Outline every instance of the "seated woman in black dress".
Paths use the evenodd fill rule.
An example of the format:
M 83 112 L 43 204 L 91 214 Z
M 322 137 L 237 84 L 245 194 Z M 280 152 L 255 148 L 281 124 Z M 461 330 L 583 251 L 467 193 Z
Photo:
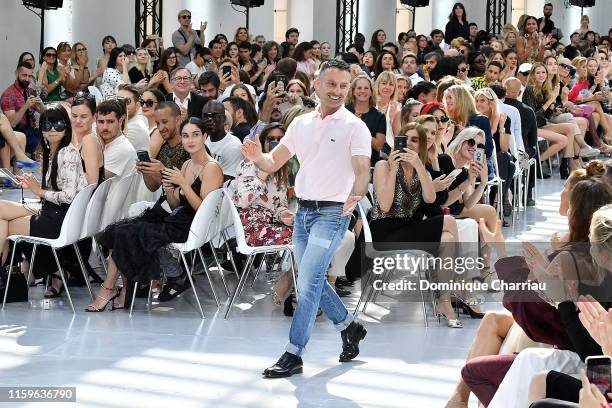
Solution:
M 456 222 L 452 216 L 439 215 L 424 219 L 423 205 L 433 203 L 436 199 L 433 183 L 424 163 L 427 159 L 427 137 L 425 129 L 419 125 L 412 123 L 403 127 L 399 134 L 407 137 L 406 151 L 393 150 L 390 154 L 388 160 L 377 162 L 374 171 L 374 199 L 375 203 L 372 213 L 371 229 L 373 242 L 418 243 L 432 243 L 426 248 L 442 258 L 453 257 L 458 234 Z M 437 309 L 447 318 L 449 327 L 458 328 L 462 327 L 450 304 L 450 291 L 442 291 Z M 452 271 L 438 270 L 438 281 L 447 281 Z
M 33 236 L 45 238 L 58 238 L 63 220 L 73 199 L 87 184 L 84 171 L 81 162 L 80 150 L 72 143 L 72 131 L 68 114 L 65 108 L 57 104 L 48 106 L 41 116 L 40 121 L 40 126 L 44 140 L 41 144 L 43 161 L 42 166 L 42 185 L 31 173 L 18 177 L 22 188 L 30 190 L 34 195 L 42 200 L 42 209 L 39 211 L 24 204 L 10 201 L 0 200 L 0 256 L 4 265 L 8 254 L 7 236 L 16 234 Z M 50 253 L 51 258 L 46 265 L 52 265 L 55 271 L 55 261 Z M 43 257 L 43 247 L 36 256 L 37 261 Z
M 112 225 L 101 235 L 100 244 L 109 250 L 108 274 L 94 302 L 84 309 L 89 312 L 102 312 L 114 298 L 119 297 L 117 308 L 123 308 L 126 294 L 126 279 L 138 282 L 146 282 L 160 277 L 160 265 L 157 250 L 173 242 L 185 242 L 188 236 L 190 226 L 196 211 L 208 193 L 221 187 L 223 183 L 223 173 L 220 165 L 205 150 L 205 132 L 203 122 L 196 118 L 191 118 L 182 123 L 180 130 L 184 149 L 190 154 L 191 159 L 186 161 L 180 171 L 176 168 L 164 170 L 162 175 L 164 194 L 152 208 L 146 211 L 139 217 Z M 119 293 L 115 286 L 120 273 L 125 287 Z M 164 209 L 166 201 L 171 209 L 171 213 Z

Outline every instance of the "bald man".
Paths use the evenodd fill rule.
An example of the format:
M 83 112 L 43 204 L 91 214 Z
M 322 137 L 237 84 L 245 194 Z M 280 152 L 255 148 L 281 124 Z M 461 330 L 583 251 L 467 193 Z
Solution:
M 514 107 L 520 112 L 521 122 L 522 137 L 526 152 L 532 157 L 536 157 L 537 133 L 538 132 L 535 114 L 532 108 L 521 102 L 518 98 L 521 93 L 521 81 L 515 77 L 509 77 L 504 80 L 503 84 L 506 90 L 506 95 L 504 103 Z M 530 173 L 528 193 L 528 206 L 534 206 L 535 202 L 532 196 L 532 190 L 535 180 L 535 167 Z

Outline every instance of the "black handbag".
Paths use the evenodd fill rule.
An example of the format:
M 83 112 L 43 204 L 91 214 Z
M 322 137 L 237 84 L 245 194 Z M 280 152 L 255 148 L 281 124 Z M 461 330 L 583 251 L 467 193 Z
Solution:
M 28 302 L 28 287 L 25 276 L 21 273 L 20 268 L 15 266 L 11 272 L 11 274 L 6 302 L 8 303 L 17 302 Z M 7 268 L 2 268 L 0 274 L 0 296 L 3 297 L 6 289 L 6 284 L 8 275 Z

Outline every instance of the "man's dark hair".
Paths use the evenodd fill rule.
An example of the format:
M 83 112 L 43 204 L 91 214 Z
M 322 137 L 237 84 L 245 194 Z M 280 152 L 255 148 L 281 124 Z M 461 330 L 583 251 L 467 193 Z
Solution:
M 207 55 L 211 55 L 211 51 L 210 48 L 206 47 L 202 47 L 197 51 L 197 55 L 198 55 L 203 58 Z
M 208 71 L 201 74 L 198 79 L 198 87 L 200 87 L 207 84 L 212 83 L 215 88 L 218 89 L 220 85 L 220 79 L 217 73 L 212 71 Z
M 502 62 L 498 61 L 491 61 L 486 65 L 486 69 L 487 71 L 490 66 L 495 66 L 499 68 L 501 73 L 502 70 L 503 72 L 504 67 L 504 65 Z
M 415 54 L 411 53 L 408 53 L 404 55 L 401 61 L 402 65 L 406 58 L 413 58 L 416 62 L 417 60 L 417 56 Z
M 251 43 L 247 41 L 243 41 L 238 44 L 238 48 L 241 49 L 248 49 L 250 52 L 252 48 L 252 44 Z
M 412 87 L 407 93 L 407 98 L 418 99 L 419 94 L 428 94 L 437 89 L 436 85 L 431 82 L 427 81 L 422 81 Z
M 438 29 L 435 29 L 431 31 L 430 36 L 433 40 L 434 35 L 440 34 L 444 36 L 444 32 L 442 30 Z
M 24 61 L 22 61 L 17 64 L 16 72 L 17 71 L 21 68 L 33 69 L 33 67 L 31 63 Z
M 299 37 L 299 30 L 297 28 L 293 27 L 287 30 L 285 34 L 285 38 L 288 39 L 291 33 L 297 33 Z
M 293 79 L 297 70 L 297 62 L 292 58 L 283 58 L 277 62 L 277 71 L 287 76 L 288 80 Z
M 119 91 L 123 90 L 128 91 L 132 94 L 134 101 L 138 102 L 140 97 L 140 92 L 137 87 L 131 84 L 120 84 L 117 90 Z
M 212 39 L 208 44 L 208 48 L 212 50 L 215 44 L 221 44 L 221 42 L 217 39 Z
M 351 44 L 346 48 L 347 52 L 352 48 L 356 48 L 354 49 L 360 54 L 364 54 L 365 52 L 364 48 L 361 45 L 353 43 L 354 44 Z
M 442 57 L 441 53 L 440 53 L 436 51 L 431 51 L 424 56 L 424 60 L 426 61 L 431 58 L 435 58 L 438 63 L 440 61 Z
M 255 125 L 258 120 L 258 116 L 254 106 L 252 104 L 241 98 L 236 96 L 231 96 L 223 100 L 231 104 L 234 111 L 241 109 L 245 118 L 247 124 L 251 126 Z
M 506 89 L 503 85 L 496 83 L 492 84 L 490 84 L 489 87 L 496 95 L 500 100 L 505 98 L 506 96 Z
M 478 27 L 477 23 L 473 22 L 472 22 L 468 24 L 468 28 L 473 27 L 473 26 Z
M 330 69 L 335 68 L 342 71 L 350 72 L 350 65 L 346 62 L 342 60 L 335 59 L 331 59 L 326 61 L 321 64 L 320 69 L 320 76 L 326 71 Z
M 549 2 L 545 4 L 544 3 L 544 7 L 548 7 L 547 6 L 553 7 L 553 4 Z
M 340 59 L 349 64 L 359 64 L 359 60 L 357 56 L 354 54 L 349 52 L 345 52 L 339 54 Z
M 252 45 L 251 43 L 251 48 L 250 57 L 253 58 L 257 55 L 256 54 L 262 50 L 262 47 L 257 44 L 258 43 L 253 43 Z
M 117 100 L 108 100 L 100 103 L 97 107 L 97 114 L 102 115 L 107 115 L 114 112 L 118 120 L 125 115 L 125 105 Z
M 157 111 L 165 109 L 170 109 L 171 111 L 172 116 L 176 118 L 177 117 L 181 116 L 181 111 L 179 107 L 175 102 L 171 101 L 162 101 L 157 104 L 155 111 Z
M 396 55 L 399 53 L 399 49 L 397 45 L 392 42 L 388 42 L 384 44 L 382 48 L 389 47 L 393 47 L 394 51 Z

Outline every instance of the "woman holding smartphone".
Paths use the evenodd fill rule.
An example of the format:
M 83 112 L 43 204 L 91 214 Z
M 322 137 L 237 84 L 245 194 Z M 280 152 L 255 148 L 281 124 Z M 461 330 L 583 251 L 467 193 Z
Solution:
M 223 173 L 220 164 L 210 156 L 205 147 L 206 134 L 203 122 L 195 117 L 182 122 L 180 129 L 183 147 L 192 157 L 184 163 L 181 170 L 166 168 L 162 173 L 162 182 L 164 193 L 152 208 L 145 211 L 141 216 L 109 226 L 102 234 L 99 241 L 101 245 L 109 250 L 108 273 L 94 302 L 84 309 L 88 312 L 102 312 L 115 298 L 119 298 L 117 306 L 112 305 L 112 310 L 124 308 L 127 289 L 125 284 L 120 293 L 115 286 L 120 274 L 123 278 L 123 282 L 147 282 L 160 277 L 160 264 L 157 250 L 173 242 L 184 242 L 188 237 L 190 225 L 197 210 L 208 193 L 221 187 L 223 183 Z M 164 202 L 172 209 L 171 213 L 165 210 Z
M 440 257 L 453 256 L 458 234 L 456 222 L 452 216 L 440 215 L 424 219 L 422 210 L 423 204 L 435 203 L 436 195 L 434 186 L 425 164 L 427 160 L 427 136 L 425 128 L 414 123 L 410 123 L 401 129 L 388 159 L 379 161 L 375 166 L 373 179 L 374 189 L 374 206 L 372 212 L 370 225 L 374 242 L 428 243 L 419 247 Z M 448 327 L 455 328 L 463 327 L 452 308 L 450 301 L 450 292 L 441 292 L 438 306 L 439 310 L 447 320 Z M 446 281 L 452 277 L 452 271 L 442 269 L 438 272 L 438 281 Z
M 70 119 L 65 108 L 58 104 L 53 104 L 48 106 L 41 116 L 40 123 L 43 139 L 42 146 L 42 184 L 31 174 L 17 177 L 23 188 L 31 191 L 33 195 L 43 200 L 41 211 L 30 208 L 27 204 L 0 200 L 0 256 L 3 265 L 6 260 L 8 251 L 7 236 L 16 234 L 47 238 L 58 238 L 64 218 L 73 199 L 87 184 L 86 176 L 82 165 L 80 152 L 76 145 L 71 143 L 73 137 Z M 39 247 L 36 254 L 34 272 L 35 278 L 43 278 L 48 271 L 48 265 L 56 265 L 53 256 L 48 248 Z M 61 281 L 54 278 L 52 286 L 44 296 L 48 298 L 58 296 L 62 293 Z M 22 254 L 26 259 L 30 259 L 31 245 L 20 245 Z
M 288 209 L 288 200 L 287 191 L 288 187 L 289 165 L 286 164 L 274 174 L 269 174 L 257 169 L 254 163 L 243 160 L 238 166 L 236 178 L 232 183 L 233 199 L 245 228 L 246 239 L 248 244 L 252 246 L 277 245 L 287 245 L 291 243 L 294 217 L 294 213 Z M 259 136 L 259 141 L 265 153 L 272 151 L 286 133 L 283 125 L 279 123 L 271 123 L 263 128 Z M 290 273 L 284 273 L 274 287 L 274 303 L 281 305 L 291 286 Z

